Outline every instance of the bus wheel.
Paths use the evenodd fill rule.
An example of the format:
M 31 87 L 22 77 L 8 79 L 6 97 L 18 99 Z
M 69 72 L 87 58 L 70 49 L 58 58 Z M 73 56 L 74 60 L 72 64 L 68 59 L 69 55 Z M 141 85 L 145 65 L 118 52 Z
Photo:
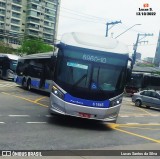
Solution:
M 25 79 L 23 79 L 22 82 L 22 87 L 25 88 Z
M 28 80 L 27 83 L 27 90 L 31 90 L 31 80 Z
M 135 106 L 136 106 L 140 107 L 142 104 L 143 103 L 139 100 L 136 100 L 135 102 Z

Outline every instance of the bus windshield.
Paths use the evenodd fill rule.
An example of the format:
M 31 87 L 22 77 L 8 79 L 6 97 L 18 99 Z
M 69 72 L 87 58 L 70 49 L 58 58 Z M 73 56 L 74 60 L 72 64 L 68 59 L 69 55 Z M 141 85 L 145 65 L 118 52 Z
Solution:
M 10 60 L 10 69 L 13 71 L 15 71 L 17 66 L 17 60 Z
M 123 87 L 125 80 L 124 81 L 126 74 L 125 66 L 126 68 L 128 58 L 123 55 L 119 55 L 121 56 L 120 58 L 118 54 L 106 53 L 98 51 L 89 50 L 85 49 L 81 50 L 75 49 L 67 49 L 62 51 L 60 50 L 58 59 L 57 68 L 55 75 L 55 82 L 62 88 L 69 93 L 75 96 L 83 98 L 84 97 L 90 99 L 99 99 L 103 100 L 107 98 L 107 95 L 109 99 L 114 93 L 115 96 L 115 93 L 123 92 Z

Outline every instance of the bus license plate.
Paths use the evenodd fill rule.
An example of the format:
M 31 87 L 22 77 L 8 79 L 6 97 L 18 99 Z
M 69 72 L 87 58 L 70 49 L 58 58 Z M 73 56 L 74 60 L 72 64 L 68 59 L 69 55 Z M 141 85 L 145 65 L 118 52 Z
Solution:
M 91 114 L 90 114 L 79 112 L 79 116 L 85 118 L 90 118 L 91 116 Z

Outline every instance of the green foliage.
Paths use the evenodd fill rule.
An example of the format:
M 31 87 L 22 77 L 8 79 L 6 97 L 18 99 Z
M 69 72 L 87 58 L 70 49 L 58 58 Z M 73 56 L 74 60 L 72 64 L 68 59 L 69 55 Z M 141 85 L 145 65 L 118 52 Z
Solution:
M 45 43 L 44 43 L 42 39 L 33 37 L 28 37 L 24 39 L 20 48 L 18 48 L 18 53 L 22 54 L 26 54 L 28 55 L 30 54 L 41 53 L 53 51 L 53 47 L 52 46 Z
M 2 41 L 0 41 L 0 53 L 7 53 L 11 54 L 15 52 L 15 51 L 10 44 L 5 43 Z
M 137 63 L 137 66 L 144 67 L 155 67 L 155 64 L 147 63 Z

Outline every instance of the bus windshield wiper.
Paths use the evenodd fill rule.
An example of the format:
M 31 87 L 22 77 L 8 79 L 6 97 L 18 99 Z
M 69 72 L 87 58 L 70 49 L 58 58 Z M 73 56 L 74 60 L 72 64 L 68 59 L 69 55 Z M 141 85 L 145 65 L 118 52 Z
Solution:
M 82 80 L 83 82 L 83 79 L 87 77 L 87 74 L 84 74 L 77 82 L 76 81 L 74 85 L 73 83 L 73 87 L 78 85 Z

